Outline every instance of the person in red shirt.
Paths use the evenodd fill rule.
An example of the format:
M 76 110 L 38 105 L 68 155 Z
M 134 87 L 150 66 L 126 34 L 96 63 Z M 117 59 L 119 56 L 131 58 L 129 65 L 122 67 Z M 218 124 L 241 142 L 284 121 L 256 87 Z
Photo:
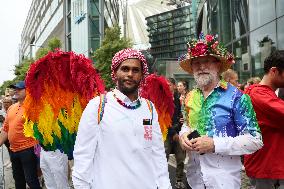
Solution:
M 26 189 L 26 182 L 30 189 L 41 189 L 37 175 L 37 158 L 34 152 L 34 146 L 38 144 L 38 143 L 34 138 L 30 137 L 25 137 L 23 132 L 24 126 L 23 109 L 22 105 L 26 95 L 25 90 L 25 82 L 20 80 L 17 84 L 10 86 L 16 90 L 15 97 L 17 98 L 18 102 L 10 106 L 7 112 L 3 126 L 3 129 L 0 135 L 0 147 L 8 139 L 10 143 L 10 148 L 11 152 L 10 155 L 12 166 L 13 177 L 15 181 L 15 189 Z
M 277 185 L 283 188 L 284 186 L 284 152 L 283 148 L 284 144 L 284 101 L 276 96 L 275 92 L 277 88 L 284 87 L 284 50 L 280 50 L 272 53 L 264 62 L 264 70 L 265 74 L 260 83 L 248 87 L 245 91 L 251 98 L 251 99 L 262 134 L 264 146 L 256 152 L 250 155 L 246 155 L 244 163 L 247 175 L 251 178 L 252 183 L 256 189 L 270 189 Z

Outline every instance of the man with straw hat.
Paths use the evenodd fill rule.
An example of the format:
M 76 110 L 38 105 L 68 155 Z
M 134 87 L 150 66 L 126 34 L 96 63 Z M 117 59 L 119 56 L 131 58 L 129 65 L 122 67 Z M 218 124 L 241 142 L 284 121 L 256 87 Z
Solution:
M 179 61 L 180 65 L 184 70 L 193 75 L 198 86 L 186 96 L 185 107 L 185 122 L 180 133 L 181 143 L 182 147 L 191 153 L 191 159 L 188 164 L 187 179 L 190 186 L 194 189 L 214 188 L 223 189 L 239 189 L 241 181 L 241 160 L 240 155 L 253 153 L 262 147 L 262 143 L 261 134 L 257 123 L 255 114 L 249 96 L 240 92 L 237 88 L 221 79 L 221 74 L 232 66 L 234 62 L 233 56 L 217 41 L 217 36 L 207 35 L 200 34 L 199 39 L 194 39 L 190 41 L 187 55 L 183 59 Z

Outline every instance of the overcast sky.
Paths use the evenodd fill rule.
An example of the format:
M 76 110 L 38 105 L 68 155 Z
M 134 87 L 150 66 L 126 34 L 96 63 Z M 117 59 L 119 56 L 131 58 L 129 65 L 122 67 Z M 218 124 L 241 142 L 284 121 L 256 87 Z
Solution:
M 0 23 L 1 27 L 0 32 L 0 86 L 4 81 L 12 79 L 15 77 L 13 73 L 14 65 L 18 63 L 18 49 L 21 39 L 21 34 L 32 0 L 7 0 L 1 1 L 0 12 Z

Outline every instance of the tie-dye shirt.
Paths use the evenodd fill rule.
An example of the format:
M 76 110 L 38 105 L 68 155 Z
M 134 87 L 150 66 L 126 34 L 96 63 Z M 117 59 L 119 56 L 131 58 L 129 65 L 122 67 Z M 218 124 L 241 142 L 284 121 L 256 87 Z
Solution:
M 201 135 L 206 135 L 210 137 L 216 136 L 221 137 L 227 137 L 225 136 L 234 137 L 248 133 L 255 137 L 257 132 L 260 132 L 253 107 L 249 95 L 244 94 L 235 87 L 225 81 L 221 80 L 219 83 L 209 95 L 205 100 L 201 90 L 197 88 L 192 90 L 187 96 L 185 105 L 186 105 L 185 109 L 187 116 L 187 122 L 190 128 L 194 130 L 196 129 Z

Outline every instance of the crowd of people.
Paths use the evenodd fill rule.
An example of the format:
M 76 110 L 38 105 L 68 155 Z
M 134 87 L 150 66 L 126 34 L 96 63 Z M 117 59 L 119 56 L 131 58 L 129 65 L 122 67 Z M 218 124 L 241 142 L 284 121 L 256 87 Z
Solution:
M 238 84 L 238 74 L 230 68 L 234 62 L 232 55 L 220 45 L 214 36 L 209 35 L 205 37 L 190 41 L 187 55 L 179 61 L 180 67 L 195 79 L 196 85 L 193 90 L 189 90 L 187 81 L 177 81 L 171 77 L 167 79 L 175 107 L 170 128 L 165 141 L 163 141 L 156 108 L 149 100 L 141 97 L 139 91 L 142 83 L 148 73 L 148 67 L 146 59 L 140 51 L 132 49 L 124 49 L 116 53 L 112 60 L 111 75 L 116 87 L 105 94 L 96 97 L 89 102 L 82 115 L 79 125 L 73 154 L 74 164 L 72 171 L 72 181 L 75 188 L 88 188 L 111 189 L 119 188 L 134 189 L 168 189 L 172 188 L 169 177 L 168 162 L 170 154 L 174 154 L 176 161 L 176 171 L 174 187 L 178 189 L 185 189 L 184 176 L 192 189 L 239 189 L 241 185 L 241 171 L 243 165 L 254 189 L 261 189 L 284 188 L 284 153 L 281 147 L 284 142 L 284 103 L 283 99 L 284 77 L 284 51 L 274 51 L 264 62 L 264 75 L 262 79 L 256 78 L 250 78 L 244 86 Z M 60 151 L 46 151 L 40 148 L 35 138 L 25 136 L 23 132 L 23 109 L 22 104 L 25 98 L 25 82 L 21 81 L 10 87 L 16 90 L 14 97 L 18 101 L 12 105 L 12 97 L 5 97 L 2 101 L 3 107 L 1 111 L 0 120 L 2 127 L 0 137 L 0 146 L 9 141 L 8 147 L 16 189 L 23 189 L 27 186 L 31 189 L 37 189 L 42 187 L 38 179 L 40 166 L 45 182 L 46 189 L 62 189 L 69 188 L 68 179 L 68 157 Z M 189 159 L 185 165 L 186 155 Z

